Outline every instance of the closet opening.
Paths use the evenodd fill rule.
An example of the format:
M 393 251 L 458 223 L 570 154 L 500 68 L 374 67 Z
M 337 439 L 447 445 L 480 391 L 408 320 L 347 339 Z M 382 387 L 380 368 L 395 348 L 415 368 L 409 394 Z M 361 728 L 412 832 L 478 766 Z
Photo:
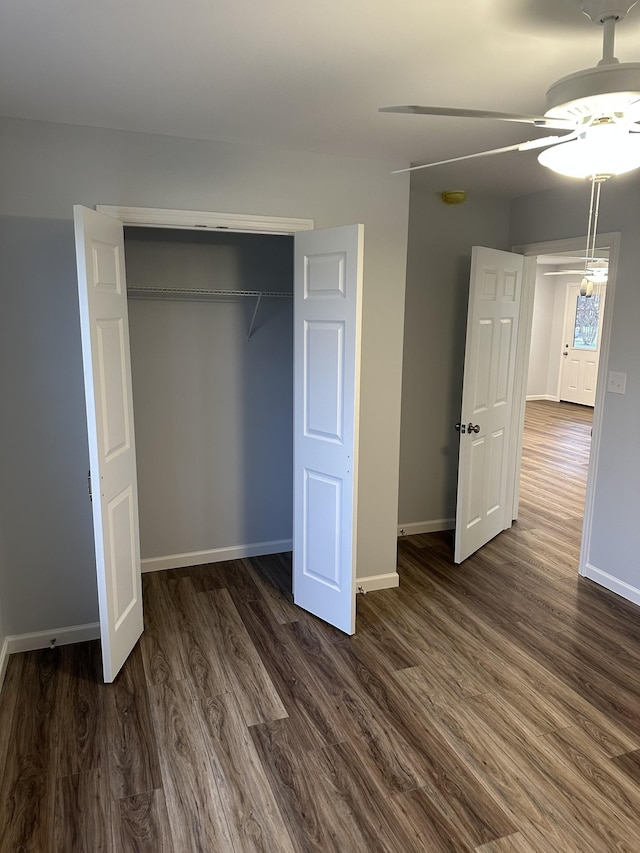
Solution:
M 126 226 L 125 241 L 142 572 L 193 567 L 233 560 L 265 555 L 264 570 L 281 585 L 288 576 L 286 595 L 291 596 L 291 561 L 293 505 L 293 236 L 281 235 Z

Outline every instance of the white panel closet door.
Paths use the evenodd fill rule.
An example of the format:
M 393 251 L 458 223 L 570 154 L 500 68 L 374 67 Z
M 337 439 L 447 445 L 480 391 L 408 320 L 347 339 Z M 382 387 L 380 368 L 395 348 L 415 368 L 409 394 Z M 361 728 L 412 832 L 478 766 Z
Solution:
M 295 603 L 348 634 L 355 632 L 355 553 L 356 537 L 358 429 L 363 225 L 355 225 L 297 233 L 295 237 L 294 361 L 294 547 L 293 595 Z
M 126 283 L 125 276 L 123 227 L 121 221 L 80 206 L 74 206 L 74 215 L 82 344 L 90 462 L 91 484 L 104 678 L 106 683 L 113 681 L 143 631 L 137 486 Z
M 523 256 L 482 247 L 473 247 L 469 294 L 460 433 L 458 484 L 454 561 L 460 563 L 512 523 L 506 507 L 507 481 L 510 465 L 510 432 L 514 411 L 513 394 L 517 336 L 522 284 Z

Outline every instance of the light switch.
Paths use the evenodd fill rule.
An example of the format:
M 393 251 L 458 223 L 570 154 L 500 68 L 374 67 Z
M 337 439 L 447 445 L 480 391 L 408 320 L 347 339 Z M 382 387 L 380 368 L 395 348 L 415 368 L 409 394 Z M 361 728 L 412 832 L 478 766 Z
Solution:
M 613 393 L 624 395 L 626 386 L 626 373 L 610 371 L 608 374 L 607 385 L 607 391 Z

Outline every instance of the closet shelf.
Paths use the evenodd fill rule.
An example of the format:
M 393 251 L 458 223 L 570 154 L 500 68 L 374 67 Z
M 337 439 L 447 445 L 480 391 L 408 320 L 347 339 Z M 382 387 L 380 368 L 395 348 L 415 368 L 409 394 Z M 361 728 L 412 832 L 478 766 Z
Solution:
M 293 292 L 244 290 L 227 290 L 151 287 L 145 287 L 127 286 L 127 296 L 132 299 L 152 299 L 198 301 L 232 301 L 246 297 L 255 297 L 256 303 L 249 326 L 247 339 L 250 341 L 262 298 L 293 298 Z
M 250 297 L 263 297 L 292 298 L 293 292 L 242 290 L 221 290 L 184 288 L 144 287 L 128 286 L 127 293 L 129 298 L 141 299 L 145 298 L 156 299 L 193 299 L 197 300 Z

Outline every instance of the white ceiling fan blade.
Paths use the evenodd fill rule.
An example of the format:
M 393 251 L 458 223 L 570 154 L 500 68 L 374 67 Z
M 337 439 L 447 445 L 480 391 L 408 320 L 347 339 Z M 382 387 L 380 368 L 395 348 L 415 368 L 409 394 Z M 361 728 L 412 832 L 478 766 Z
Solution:
M 409 105 L 400 105 L 379 108 L 378 112 L 409 114 L 489 119 L 530 124 L 555 129 L 572 129 L 576 124 L 569 120 L 547 118 L 543 116 L 471 109 L 452 108 L 431 106 Z
M 553 276 L 572 275 L 576 275 L 585 276 L 585 269 L 580 270 L 568 270 L 548 271 L 543 273 L 544 276 Z
M 522 151 L 545 147 L 570 140 L 576 137 L 577 133 L 571 133 L 563 136 L 551 136 L 489 150 L 461 156 L 439 161 L 410 167 L 393 171 L 391 174 L 398 174 L 462 161 L 477 158 L 513 151 Z

